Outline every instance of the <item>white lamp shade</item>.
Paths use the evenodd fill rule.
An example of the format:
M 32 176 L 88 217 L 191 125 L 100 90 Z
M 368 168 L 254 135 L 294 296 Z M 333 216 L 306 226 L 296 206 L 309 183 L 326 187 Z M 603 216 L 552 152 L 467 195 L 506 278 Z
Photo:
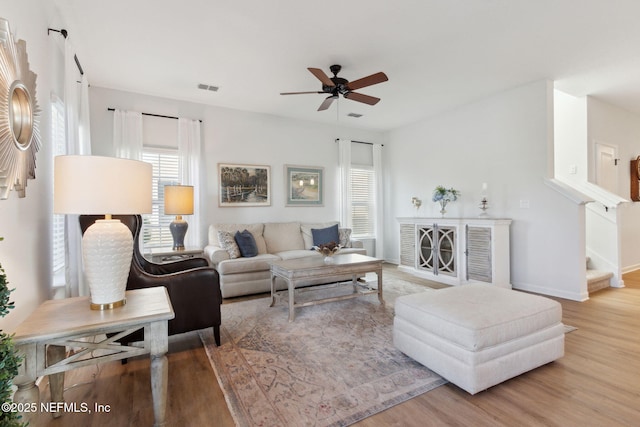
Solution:
M 166 185 L 164 188 L 164 213 L 168 215 L 192 215 L 194 211 L 194 186 L 178 185 Z
M 83 254 L 84 270 L 88 280 L 91 296 L 91 308 L 100 310 L 115 308 L 125 304 L 125 295 L 127 279 L 133 255 L 133 239 L 130 229 L 118 220 L 112 220 L 110 215 L 125 214 L 138 214 L 151 212 L 152 190 L 152 166 L 148 163 L 128 159 L 93 156 L 59 156 L 54 159 L 54 212 L 61 214 L 104 214 L 107 218 L 97 221 L 85 231 L 83 238 Z
M 108 157 L 71 155 L 54 157 L 54 213 L 65 214 L 133 214 L 150 213 L 152 208 L 152 167 L 149 163 L 128 159 Z

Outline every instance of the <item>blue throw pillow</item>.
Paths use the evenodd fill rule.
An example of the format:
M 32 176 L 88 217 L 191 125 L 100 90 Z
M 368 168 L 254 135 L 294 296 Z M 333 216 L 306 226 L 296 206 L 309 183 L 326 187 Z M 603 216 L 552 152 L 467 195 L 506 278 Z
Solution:
M 322 229 L 311 229 L 312 234 L 313 238 L 313 245 L 316 246 L 333 242 L 337 244 L 339 243 L 338 223 L 333 226 Z
M 234 238 L 240 250 L 242 257 L 254 257 L 258 255 L 258 251 L 257 246 L 255 240 L 253 236 L 246 228 L 243 232 L 237 231 Z

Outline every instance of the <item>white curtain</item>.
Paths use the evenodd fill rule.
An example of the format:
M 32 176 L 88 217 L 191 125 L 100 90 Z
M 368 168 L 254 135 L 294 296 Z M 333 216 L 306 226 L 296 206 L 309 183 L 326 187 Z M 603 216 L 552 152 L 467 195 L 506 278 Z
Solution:
M 65 41 L 64 86 L 64 100 L 66 120 L 66 153 L 72 155 L 91 155 L 88 78 L 86 74 L 81 75 L 75 61 L 75 49 L 68 37 Z M 89 295 L 88 285 L 84 277 L 82 265 L 82 251 L 81 244 L 82 236 L 77 215 L 65 215 L 65 295 L 68 297 Z
M 188 232 L 185 237 L 185 246 L 190 246 L 201 247 L 201 234 L 200 219 L 202 216 L 200 199 L 201 189 L 200 171 L 201 147 L 201 126 L 199 120 L 192 120 L 183 118 L 179 118 L 178 123 L 178 141 L 180 160 L 181 184 L 186 185 L 192 185 L 194 188 L 194 212 L 189 223 Z
M 374 187 L 376 208 L 375 217 L 375 256 L 380 259 L 384 259 L 384 209 L 382 169 L 382 144 L 373 144 L 373 165 L 375 177 L 375 189 Z
M 114 153 L 115 157 L 126 158 L 136 160 L 142 160 L 143 146 L 143 134 L 142 113 L 133 111 L 125 111 L 116 109 L 114 112 L 113 135 Z
M 351 140 L 338 139 L 339 155 L 339 172 L 340 194 L 340 222 L 342 227 L 350 228 L 352 227 L 351 200 Z

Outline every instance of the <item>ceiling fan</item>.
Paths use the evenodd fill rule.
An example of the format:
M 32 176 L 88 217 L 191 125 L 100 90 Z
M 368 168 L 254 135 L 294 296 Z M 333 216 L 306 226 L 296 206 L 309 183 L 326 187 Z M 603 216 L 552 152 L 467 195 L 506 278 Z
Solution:
M 352 91 L 387 81 L 388 77 L 382 72 L 376 73 L 351 82 L 343 78 L 337 76 L 341 69 L 341 65 L 331 65 L 330 69 L 334 76 L 330 78 L 319 68 L 307 68 L 322 84 L 322 91 L 290 92 L 281 93 L 281 95 L 314 94 L 330 94 L 322 103 L 318 109 L 320 111 L 328 109 L 334 100 L 339 98 L 340 93 L 344 98 L 371 105 L 375 105 L 381 100 L 379 98 L 359 93 Z

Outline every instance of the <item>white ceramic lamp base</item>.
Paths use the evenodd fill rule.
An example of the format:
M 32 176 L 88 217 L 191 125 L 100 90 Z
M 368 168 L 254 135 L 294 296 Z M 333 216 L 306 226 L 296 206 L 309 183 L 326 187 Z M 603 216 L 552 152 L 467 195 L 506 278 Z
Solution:
M 127 280 L 131 264 L 133 252 L 133 238 L 130 229 L 118 220 L 106 219 L 98 220 L 85 231 L 82 242 L 85 272 L 89 285 L 91 297 L 91 309 L 100 310 L 115 308 L 125 304 L 125 293 Z

